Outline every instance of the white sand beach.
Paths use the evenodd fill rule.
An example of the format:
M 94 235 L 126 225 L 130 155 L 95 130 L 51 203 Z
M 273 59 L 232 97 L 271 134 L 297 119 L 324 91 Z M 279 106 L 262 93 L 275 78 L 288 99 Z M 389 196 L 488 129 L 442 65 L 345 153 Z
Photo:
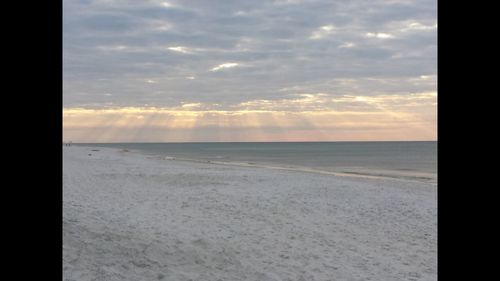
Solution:
M 65 146 L 63 152 L 63 280 L 180 280 L 228 281 L 247 280 L 300 280 L 304 281 L 325 280 L 437 280 L 437 184 L 393 179 L 352 177 L 307 172 L 180 161 L 109 148 Z

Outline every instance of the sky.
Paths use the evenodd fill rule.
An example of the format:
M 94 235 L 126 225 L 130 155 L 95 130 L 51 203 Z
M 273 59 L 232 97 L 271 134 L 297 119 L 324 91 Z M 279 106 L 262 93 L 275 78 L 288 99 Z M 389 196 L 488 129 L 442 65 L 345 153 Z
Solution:
M 65 141 L 82 142 L 187 142 L 210 141 L 356 141 L 437 140 L 437 0 L 254 0 L 250 1 L 236 0 L 63 0 L 63 137 Z

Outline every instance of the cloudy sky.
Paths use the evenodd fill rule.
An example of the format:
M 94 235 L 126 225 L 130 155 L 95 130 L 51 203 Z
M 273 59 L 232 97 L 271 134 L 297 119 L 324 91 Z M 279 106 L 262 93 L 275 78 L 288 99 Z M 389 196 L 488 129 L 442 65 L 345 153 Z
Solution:
M 77 142 L 220 141 L 326 141 L 365 140 L 436 140 L 437 0 L 217 0 L 63 0 L 63 125 L 64 139 Z

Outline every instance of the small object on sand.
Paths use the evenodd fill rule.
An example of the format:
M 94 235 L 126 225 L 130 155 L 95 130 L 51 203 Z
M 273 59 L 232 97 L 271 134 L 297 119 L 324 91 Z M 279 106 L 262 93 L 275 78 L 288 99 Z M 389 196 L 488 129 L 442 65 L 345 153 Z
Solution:
M 88 156 L 91 156 L 93 154 L 88 154 Z
M 98 151 L 100 150 L 94 149 L 91 150 L 94 151 Z

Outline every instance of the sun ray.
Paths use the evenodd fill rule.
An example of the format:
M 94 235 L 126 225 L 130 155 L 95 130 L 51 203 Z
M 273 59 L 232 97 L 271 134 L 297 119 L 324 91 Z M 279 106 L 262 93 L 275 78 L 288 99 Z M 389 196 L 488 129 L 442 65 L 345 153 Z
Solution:
M 435 139 L 435 117 L 436 93 L 423 93 L 407 95 L 393 95 L 363 96 L 347 95 L 331 99 L 327 94 L 319 94 L 299 94 L 298 98 L 272 101 L 258 100 L 245 102 L 225 110 L 215 109 L 209 105 L 200 103 L 186 103 L 181 106 L 159 108 L 155 107 L 134 107 L 97 109 L 71 108 L 64 109 L 64 117 L 65 139 L 77 139 L 107 141 L 135 141 L 145 139 L 141 135 L 148 134 L 160 141 L 200 141 L 204 140 L 219 141 L 235 140 L 258 141 L 281 140 L 315 140 L 320 141 L 354 139 L 389 139 L 393 140 L 420 137 L 428 139 Z

